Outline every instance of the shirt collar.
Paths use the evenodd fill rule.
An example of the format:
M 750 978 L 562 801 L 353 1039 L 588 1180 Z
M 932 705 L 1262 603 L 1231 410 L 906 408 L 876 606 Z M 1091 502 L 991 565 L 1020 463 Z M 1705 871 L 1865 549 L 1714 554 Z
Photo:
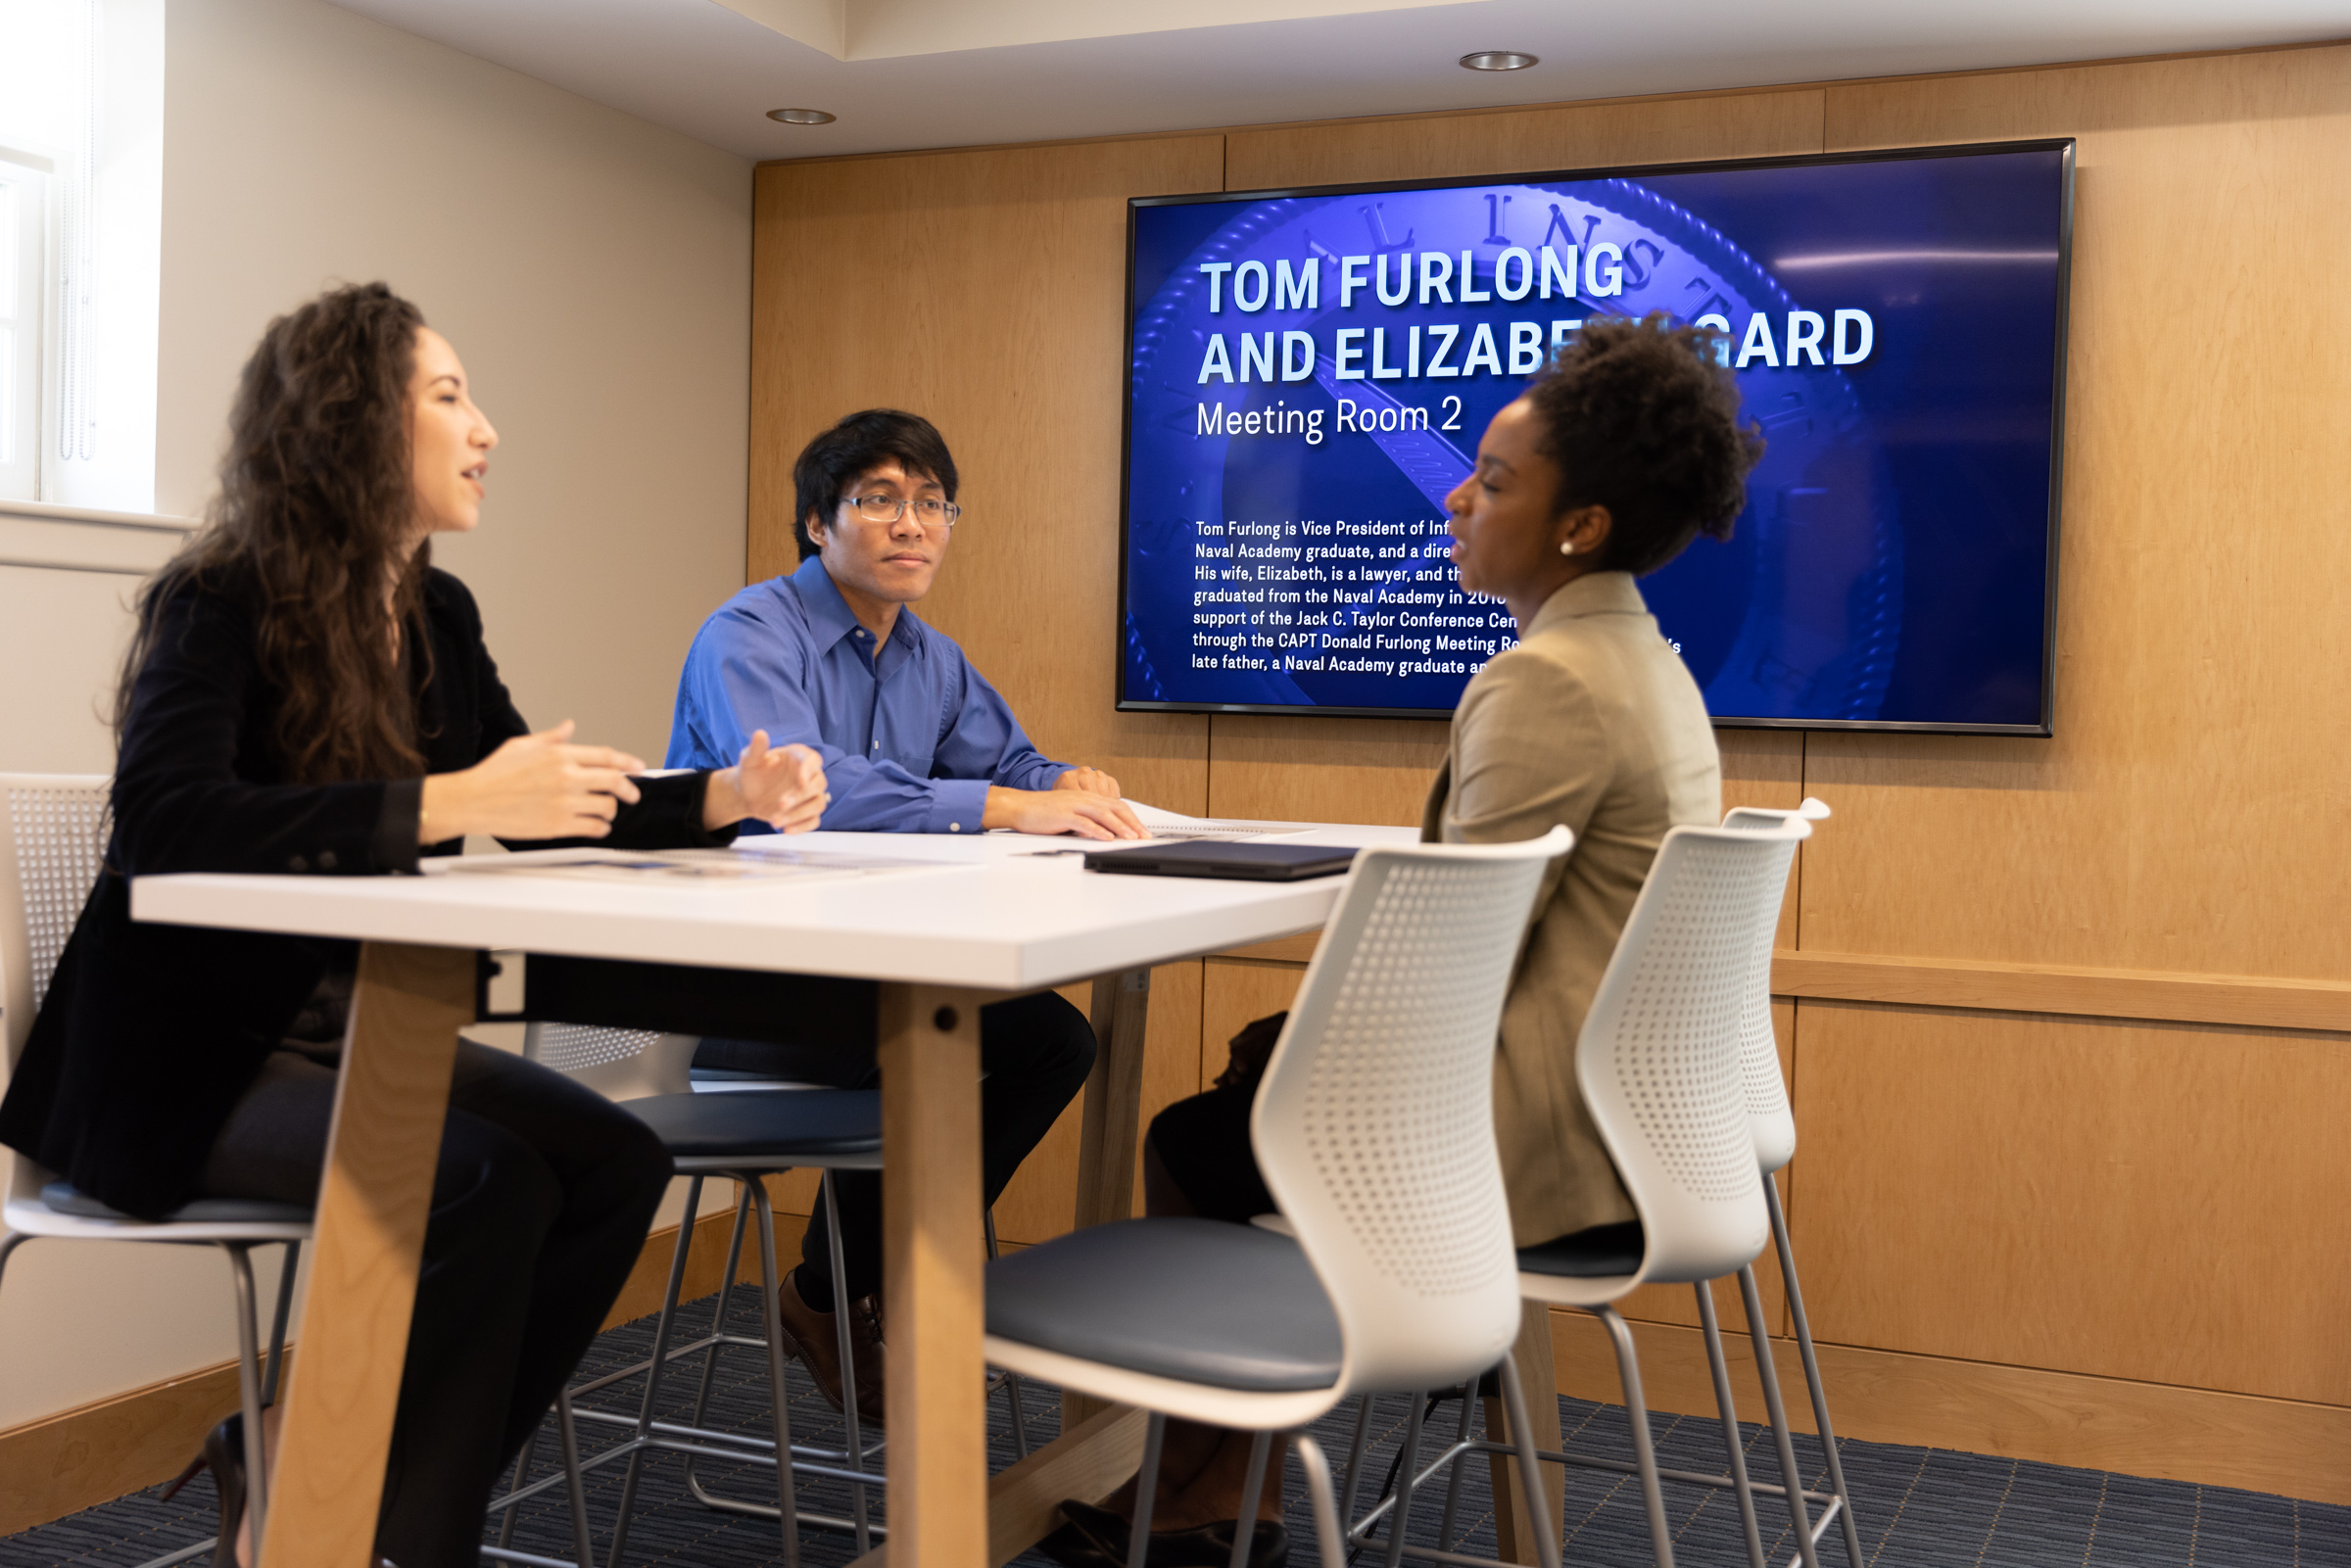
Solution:
M 822 563 L 821 556 L 811 555 L 787 580 L 804 607 L 818 649 L 823 652 L 860 629 L 860 624 Z M 911 606 L 902 604 L 888 643 L 911 650 L 918 635 Z
M 1621 571 L 1600 571 L 1578 577 L 1555 592 L 1536 613 L 1531 624 L 1522 630 L 1523 637 L 1572 618 L 1608 614 L 1648 615 L 1649 610 L 1632 574 Z

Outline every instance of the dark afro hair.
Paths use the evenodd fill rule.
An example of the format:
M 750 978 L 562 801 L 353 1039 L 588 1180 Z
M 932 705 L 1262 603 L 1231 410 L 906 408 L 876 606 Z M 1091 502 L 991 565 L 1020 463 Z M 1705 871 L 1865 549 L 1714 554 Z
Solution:
M 1647 576 L 1671 562 L 1698 534 L 1726 541 L 1746 500 L 1745 480 L 1764 450 L 1759 430 L 1740 424 L 1740 395 L 1731 371 L 1721 363 L 1722 336 L 1704 328 L 1673 326 L 1662 313 L 1644 319 L 1593 318 L 1525 393 L 1540 421 L 1539 450 L 1561 470 L 1554 516 L 1594 505 L 1605 507 L 1612 519 L 1600 566 Z
M 936 481 L 952 503 L 960 483 L 954 461 L 942 437 L 927 418 L 895 409 L 876 408 L 849 414 L 809 443 L 796 460 L 793 473 L 795 492 L 794 536 L 801 561 L 821 553 L 806 527 L 811 514 L 831 525 L 846 487 L 888 459 L 895 458 L 906 472 Z

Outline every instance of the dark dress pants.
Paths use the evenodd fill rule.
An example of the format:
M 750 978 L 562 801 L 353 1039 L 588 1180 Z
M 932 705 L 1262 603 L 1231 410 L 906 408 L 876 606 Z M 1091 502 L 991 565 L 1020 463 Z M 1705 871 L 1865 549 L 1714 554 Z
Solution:
M 570 1376 L 631 1273 L 672 1171 L 670 1157 L 645 1123 L 579 1084 L 510 1054 L 459 1041 L 378 1525 L 377 1549 L 403 1568 L 474 1568 L 492 1491 Z M 202 1180 L 208 1195 L 315 1203 L 337 1078 L 331 1066 L 292 1051 L 279 1051 L 238 1105 L 209 1158 Z
M 1083 1085 L 1095 1060 L 1096 1040 L 1086 1017 L 1058 994 L 1048 990 L 985 1006 L 981 1010 L 983 1205 L 992 1205 L 1017 1169 Z M 874 1041 L 788 1045 L 708 1038 L 695 1056 L 697 1068 L 757 1072 L 845 1088 L 873 1088 L 881 1082 Z M 834 1174 L 849 1300 L 877 1293 L 882 1279 L 882 1183 L 879 1171 L 840 1171 Z M 835 1304 L 827 1226 L 821 1205 L 804 1234 L 802 1262 L 795 1282 L 808 1306 L 829 1312 Z

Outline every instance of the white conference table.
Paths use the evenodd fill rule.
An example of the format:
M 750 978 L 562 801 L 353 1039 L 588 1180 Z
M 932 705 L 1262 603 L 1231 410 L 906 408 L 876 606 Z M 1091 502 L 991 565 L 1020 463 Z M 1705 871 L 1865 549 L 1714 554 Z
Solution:
M 434 870 L 416 879 L 190 875 L 134 879 L 131 910 L 138 921 L 359 939 L 363 945 L 321 1194 L 298 1375 L 292 1379 L 263 1560 L 366 1568 L 371 1545 L 457 1030 L 475 1021 L 480 953 L 493 950 L 767 974 L 876 981 L 884 1102 L 889 1544 L 878 1549 L 902 1568 L 978 1568 L 1001 1562 L 1050 1528 L 1061 1496 L 1104 1493 L 1133 1467 L 1141 1423 L 1129 1413 L 1069 1406 L 1064 1438 L 990 1484 L 985 1459 L 977 1009 L 1000 997 L 1091 978 L 1100 1054 L 1085 1093 L 1077 1219 L 1083 1226 L 1129 1214 L 1149 971 L 1156 964 L 1311 930 L 1325 923 L 1344 879 L 1278 883 L 1086 874 L 1070 841 L 995 833 L 962 836 L 817 833 L 748 841 L 742 852 L 861 863 L 850 875 L 733 881 L 588 880 L 571 874 Z M 1290 841 L 1362 845 L 1414 841 L 1411 828 L 1313 826 Z

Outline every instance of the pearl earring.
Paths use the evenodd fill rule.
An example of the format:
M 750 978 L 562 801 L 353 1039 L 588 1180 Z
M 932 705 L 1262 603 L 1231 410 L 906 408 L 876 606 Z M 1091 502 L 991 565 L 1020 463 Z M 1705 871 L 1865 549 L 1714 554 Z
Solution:
M 1574 547 L 1572 540 L 1563 540 L 1559 546 L 1559 552 L 1563 555 L 1570 555 L 1574 553 Z

